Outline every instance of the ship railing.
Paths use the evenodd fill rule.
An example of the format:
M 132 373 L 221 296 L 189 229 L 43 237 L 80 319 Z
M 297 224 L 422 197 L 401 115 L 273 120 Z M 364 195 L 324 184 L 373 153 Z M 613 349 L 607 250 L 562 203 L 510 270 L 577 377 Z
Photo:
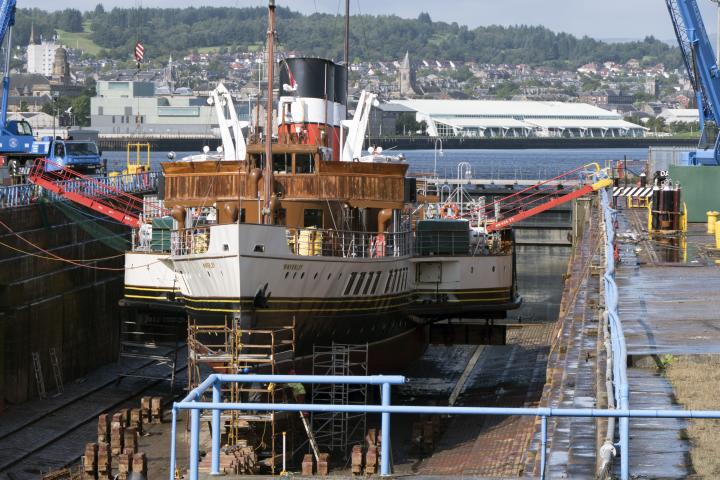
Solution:
M 170 249 L 171 253 L 176 256 L 202 254 L 207 253 L 210 241 L 210 226 L 171 231 Z
M 461 236 L 449 234 L 444 231 L 429 231 L 425 232 L 417 232 L 415 252 L 420 256 L 504 256 L 512 253 L 513 245 L 512 241 L 503 240 L 498 237 L 490 236 L 470 239 L 464 235 Z
M 66 201 L 62 197 L 52 192 L 47 191 L 34 184 L 24 184 L 0 186 L 0 209 L 22 207 L 34 204 L 40 196 L 44 195 L 52 201 Z M 157 190 L 159 176 L 159 172 L 145 172 L 137 174 L 120 175 L 109 177 L 95 177 L 94 180 L 114 189 L 121 190 L 127 193 L 139 193 Z M 64 191 L 82 193 L 87 196 L 97 196 L 112 195 L 112 191 L 109 187 L 106 192 L 102 187 L 95 184 L 91 185 L 83 180 L 65 180 L 58 183 Z
M 131 234 L 131 251 L 136 252 L 170 253 L 174 239 L 173 232 L 167 229 L 151 228 L 149 223 L 145 223 L 138 229 L 132 229 Z
M 290 228 L 287 232 L 287 239 L 289 248 L 292 253 L 299 256 L 317 256 L 351 258 L 374 258 L 407 256 L 413 254 L 413 243 L 412 232 L 375 233 L 335 230 L 327 230 L 311 228 L 300 229 Z

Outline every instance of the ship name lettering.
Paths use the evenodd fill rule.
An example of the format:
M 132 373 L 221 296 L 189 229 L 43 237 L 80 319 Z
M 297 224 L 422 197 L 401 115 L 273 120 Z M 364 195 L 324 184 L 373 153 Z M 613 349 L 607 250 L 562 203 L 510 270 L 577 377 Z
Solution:
M 215 266 L 214 262 L 209 262 L 207 263 L 203 263 L 202 266 L 203 268 L 208 269 L 214 269 L 215 267 Z
M 286 271 L 299 271 L 303 269 L 303 265 L 301 264 L 284 264 L 283 270 Z

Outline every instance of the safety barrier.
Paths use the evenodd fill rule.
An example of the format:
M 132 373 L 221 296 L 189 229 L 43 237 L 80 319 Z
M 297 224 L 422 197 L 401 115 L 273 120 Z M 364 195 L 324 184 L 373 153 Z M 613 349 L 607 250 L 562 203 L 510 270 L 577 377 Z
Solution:
M 18 185 L 0 186 L 0 209 L 16 208 L 34 204 L 40 195 L 44 195 L 54 201 L 67 201 L 55 193 L 47 191 L 36 185 L 28 183 Z M 142 173 L 101 177 L 94 177 L 95 180 L 109 187 L 129 193 L 139 193 L 157 191 L 159 172 L 144 172 Z M 79 180 L 66 180 L 59 183 L 65 191 L 81 192 L 85 190 L 86 182 Z
M 605 314 L 610 332 L 612 359 L 612 381 L 614 389 L 613 394 L 619 410 L 629 410 L 629 387 L 627 375 L 627 347 L 618 309 L 619 299 L 618 289 L 615 279 L 615 231 L 616 211 L 611 208 L 610 194 L 608 189 L 601 189 L 600 194 L 600 203 L 602 211 L 605 240 L 605 256 L 606 262 L 604 278 Z M 621 473 L 621 480 L 629 479 L 629 418 L 619 418 L 619 438 Z
M 628 422 L 630 418 L 701 419 L 720 419 L 720 411 L 662 410 L 599 409 L 474 407 L 408 406 L 391 405 L 391 386 L 405 383 L 405 376 L 345 376 L 275 375 L 263 375 L 245 374 L 240 375 L 212 374 L 203 383 L 193 390 L 181 401 L 173 404 L 169 480 L 175 480 L 177 444 L 176 440 L 178 411 L 190 410 L 189 480 L 199 480 L 199 457 L 200 411 L 207 410 L 212 411 L 211 430 L 211 475 L 220 475 L 220 444 L 222 433 L 221 414 L 226 411 L 279 411 L 302 412 L 367 413 L 381 414 L 381 476 L 390 475 L 391 442 L 390 415 L 395 414 L 472 415 L 503 416 L 524 416 L 539 417 L 541 421 L 540 456 L 541 479 L 545 479 L 547 435 L 547 418 L 554 417 L 612 418 Z M 319 384 L 364 384 L 381 386 L 381 405 L 374 405 L 235 403 L 223 403 L 221 393 L 225 383 L 257 383 L 277 384 L 290 383 Z M 201 402 L 202 395 L 208 390 L 212 390 L 212 402 Z

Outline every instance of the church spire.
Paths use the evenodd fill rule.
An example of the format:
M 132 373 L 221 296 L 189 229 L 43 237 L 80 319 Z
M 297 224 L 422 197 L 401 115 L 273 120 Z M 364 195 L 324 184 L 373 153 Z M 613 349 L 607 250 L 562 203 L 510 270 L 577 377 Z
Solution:
M 34 22 L 31 22 L 31 26 L 29 43 L 27 44 L 31 45 L 35 45 L 35 39 L 34 26 Z
M 403 61 L 402 66 L 402 68 L 406 68 L 408 69 L 411 67 L 409 57 L 409 50 L 406 50 L 406 54 Z

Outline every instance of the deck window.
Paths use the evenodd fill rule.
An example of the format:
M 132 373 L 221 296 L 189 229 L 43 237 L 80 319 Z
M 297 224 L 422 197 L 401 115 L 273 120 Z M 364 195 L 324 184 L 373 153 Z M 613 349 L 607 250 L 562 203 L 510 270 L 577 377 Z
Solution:
M 314 159 L 312 154 L 295 154 L 295 174 L 310 174 L 314 173 Z
M 264 154 L 252 154 L 254 155 L 250 155 L 250 160 L 249 164 L 251 168 L 257 168 L 264 169 L 264 161 L 265 157 Z
M 320 209 L 304 209 L 304 228 L 314 227 L 317 228 L 323 228 L 323 211 Z
M 288 153 L 277 153 L 272 155 L 273 163 L 272 168 L 275 173 L 280 173 L 282 174 L 290 172 L 292 165 L 292 156 Z

